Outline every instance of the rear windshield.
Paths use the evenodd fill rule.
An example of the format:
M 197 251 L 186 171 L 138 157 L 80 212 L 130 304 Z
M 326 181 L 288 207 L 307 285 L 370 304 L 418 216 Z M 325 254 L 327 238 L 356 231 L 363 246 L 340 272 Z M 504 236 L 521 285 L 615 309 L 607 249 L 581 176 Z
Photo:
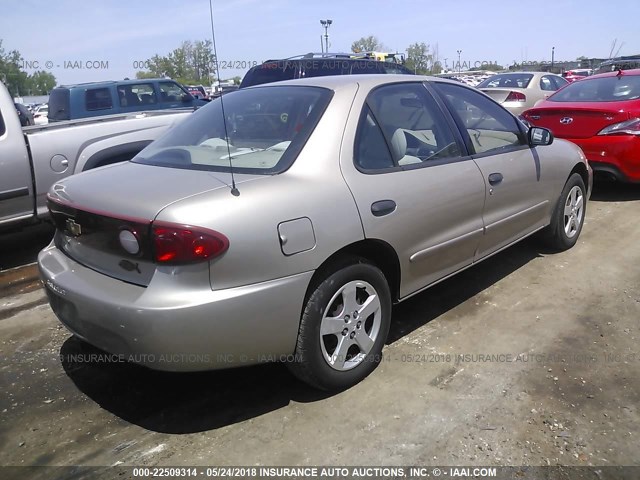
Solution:
M 521 74 L 516 73 L 512 74 L 507 74 L 495 75 L 485 80 L 476 86 L 478 88 L 527 88 L 533 77 L 533 74 Z
M 48 116 L 49 121 L 57 121 L 68 120 L 70 119 L 69 96 L 69 91 L 67 88 L 53 89 L 50 94 L 48 103 L 49 107 Z
M 299 86 L 266 86 L 258 88 L 240 90 L 232 95 L 221 97 L 192 114 L 185 120 L 140 152 L 132 161 L 137 163 L 194 170 L 229 171 L 229 163 L 232 162 L 233 170 L 241 173 L 268 174 L 281 173 L 292 164 L 322 115 L 332 96 L 332 91 L 323 88 Z M 223 109 L 226 119 L 226 125 L 222 114 Z
M 296 66 L 290 62 L 268 62 L 250 69 L 242 80 L 240 87 L 241 88 L 280 81 L 289 80 L 296 78 Z
M 605 102 L 635 100 L 640 98 L 640 75 L 629 76 L 622 75 L 618 76 L 597 78 L 587 78 L 578 82 L 572 83 L 547 99 L 550 101 L 561 102 Z

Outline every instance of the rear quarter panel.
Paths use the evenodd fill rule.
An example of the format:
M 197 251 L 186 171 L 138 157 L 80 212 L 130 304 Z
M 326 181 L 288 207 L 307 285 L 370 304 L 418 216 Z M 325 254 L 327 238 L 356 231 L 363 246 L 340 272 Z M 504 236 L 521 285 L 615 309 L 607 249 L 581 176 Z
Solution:
M 353 85 L 336 93 L 330 105 L 295 162 L 286 172 L 272 176 L 266 176 L 240 184 L 238 196 L 231 195 L 230 189 L 220 189 L 214 192 L 204 193 L 165 208 L 158 216 L 159 220 L 198 225 L 213 229 L 228 237 L 230 246 L 227 252 L 211 262 L 211 283 L 214 290 L 261 282 L 317 269 L 326 259 L 342 247 L 364 238 L 359 215 L 350 192 L 340 172 L 339 155 L 346 118 L 357 87 Z M 306 217 L 311 221 L 316 246 L 308 250 L 286 256 L 281 249 L 278 228 L 280 223 Z

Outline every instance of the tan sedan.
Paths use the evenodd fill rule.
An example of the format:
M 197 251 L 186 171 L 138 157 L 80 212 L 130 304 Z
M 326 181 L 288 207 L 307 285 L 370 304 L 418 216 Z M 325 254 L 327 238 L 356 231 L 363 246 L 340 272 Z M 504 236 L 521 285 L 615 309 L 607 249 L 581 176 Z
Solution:
M 560 88 L 564 87 L 569 82 L 561 76 L 545 72 L 510 72 L 495 75 L 478 84 L 477 88 L 484 92 L 512 113 L 519 116 L 526 110 L 535 106 L 536 102 L 547 98 Z

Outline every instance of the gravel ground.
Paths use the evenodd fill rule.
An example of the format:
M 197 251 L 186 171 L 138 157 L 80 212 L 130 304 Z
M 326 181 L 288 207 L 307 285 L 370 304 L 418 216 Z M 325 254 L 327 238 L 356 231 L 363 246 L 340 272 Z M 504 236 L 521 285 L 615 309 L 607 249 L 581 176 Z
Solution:
M 155 373 L 134 365 L 106 361 L 98 351 L 71 337 L 54 317 L 37 282 L 22 269 L 0 273 L 0 465 L 406 465 L 556 465 L 583 466 L 640 465 L 640 350 L 637 345 L 640 334 L 640 222 L 636 222 L 640 200 L 640 187 L 599 184 L 588 207 L 586 224 L 577 247 L 565 253 L 552 254 L 530 239 L 395 307 L 390 337 L 382 364 L 369 378 L 349 390 L 333 395 L 314 391 L 292 378 L 282 364 L 232 370 L 192 374 Z

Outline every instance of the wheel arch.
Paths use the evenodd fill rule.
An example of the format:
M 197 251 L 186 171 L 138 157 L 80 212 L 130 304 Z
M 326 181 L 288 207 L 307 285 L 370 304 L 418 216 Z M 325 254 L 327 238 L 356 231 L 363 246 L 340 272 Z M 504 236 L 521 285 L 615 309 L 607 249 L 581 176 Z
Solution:
M 141 141 L 138 141 L 126 143 L 105 148 L 95 153 L 89 157 L 82 167 L 82 171 L 86 171 L 91 169 L 110 164 L 128 160 L 132 158 L 149 144 L 151 143 L 151 140 L 145 140 Z
M 317 286 L 329 275 L 334 271 L 352 262 L 354 258 L 360 258 L 368 261 L 380 269 L 387 280 L 391 294 L 392 302 L 397 302 L 399 298 L 401 273 L 399 258 L 394 248 L 385 241 L 377 239 L 365 239 L 350 244 L 342 248 L 335 252 L 323 262 L 316 270 L 310 281 L 306 291 L 304 305 Z
M 586 165 L 581 162 L 576 164 L 568 175 L 567 180 L 575 173 L 579 174 L 582 178 L 586 189 L 588 192 L 590 188 L 589 181 L 589 174 Z

